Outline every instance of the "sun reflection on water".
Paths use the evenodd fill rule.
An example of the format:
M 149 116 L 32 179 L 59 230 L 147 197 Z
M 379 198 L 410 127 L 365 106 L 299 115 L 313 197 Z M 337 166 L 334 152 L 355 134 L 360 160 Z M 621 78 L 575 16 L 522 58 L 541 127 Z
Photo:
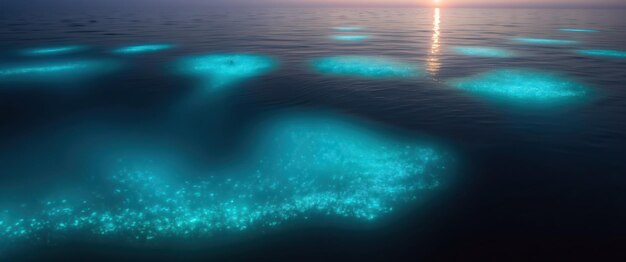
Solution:
M 439 55 L 441 46 L 440 38 L 441 34 L 440 28 L 441 18 L 440 8 L 434 8 L 433 29 L 433 34 L 431 40 L 430 54 L 427 59 L 427 70 L 434 78 L 437 74 L 441 66 L 441 63 L 439 59 Z

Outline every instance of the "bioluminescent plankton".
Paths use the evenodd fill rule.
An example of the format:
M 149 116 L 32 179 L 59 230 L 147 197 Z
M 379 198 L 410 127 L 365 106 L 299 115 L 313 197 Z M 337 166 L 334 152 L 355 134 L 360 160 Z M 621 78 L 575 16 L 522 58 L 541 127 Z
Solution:
M 500 100 L 505 100 L 525 104 L 546 104 L 576 99 L 585 96 L 588 92 L 588 87 L 581 83 L 558 74 L 526 69 L 499 69 L 465 78 L 455 79 L 448 81 L 448 84 L 459 89 L 478 95 Z
M 458 47 L 453 47 L 453 51 L 459 54 L 470 56 L 482 57 L 495 58 L 505 58 L 514 57 L 515 53 L 511 51 L 504 49 L 491 47 L 471 46 L 456 46 Z
M 185 175 L 170 173 L 154 162 L 125 164 L 108 178 L 108 183 L 95 182 L 87 188 L 94 191 L 81 197 L 56 196 L 0 213 L 0 246 L 29 243 L 54 243 L 70 236 L 136 243 L 156 243 L 173 239 L 191 240 L 218 236 L 222 233 L 248 231 L 263 231 L 294 220 L 315 220 L 329 217 L 360 223 L 373 223 L 380 217 L 403 207 L 408 203 L 423 199 L 428 194 L 436 190 L 444 180 L 448 162 L 446 153 L 430 145 L 386 135 L 337 118 L 298 115 L 281 119 L 267 125 L 258 132 L 260 142 L 249 150 L 254 156 L 239 163 L 237 171 L 207 171 L 207 175 L 190 180 L 174 179 Z
M 369 38 L 369 36 L 365 35 L 332 35 L 331 38 L 338 41 L 354 41 L 358 42 L 359 41 L 363 41 Z
M 336 27 L 332 28 L 338 31 L 359 31 L 364 29 L 362 27 L 348 26 L 343 26 L 341 27 Z
M 580 54 L 591 56 L 607 57 L 616 58 L 626 58 L 626 51 L 619 50 L 615 50 L 595 49 L 592 49 L 588 50 L 578 50 L 577 52 Z
M 324 74 L 338 76 L 350 76 L 368 78 L 397 78 L 418 77 L 423 75 L 423 69 L 420 67 L 411 63 L 403 62 L 391 58 L 372 56 L 334 56 L 315 59 L 311 62 L 313 69 Z
M 29 56 L 45 56 L 58 55 L 72 53 L 80 51 L 86 48 L 84 46 L 76 45 L 69 45 L 65 46 L 59 46 L 41 47 L 25 49 L 20 52 L 23 54 Z
M 7 65 L 0 66 L 0 82 L 5 81 L 23 81 L 27 82 L 40 81 L 69 81 L 96 74 L 108 72 L 119 64 L 108 60 L 72 60 L 70 61 L 61 61 L 34 63 Z
M 173 48 L 174 46 L 171 44 L 143 44 L 139 45 L 134 45 L 122 47 L 113 50 L 114 53 L 121 54 L 135 54 L 150 53 L 157 52 Z
M 588 33 L 593 33 L 600 32 L 600 31 L 596 29 L 580 28 L 562 28 L 558 30 L 564 32 L 571 32 Z
M 193 56 L 182 59 L 178 65 L 181 72 L 201 78 L 205 85 L 211 89 L 220 88 L 227 86 L 242 80 L 267 74 L 277 67 L 278 63 L 275 59 L 267 56 L 254 54 L 230 53 L 217 53 L 212 54 Z
M 554 39 L 534 38 L 514 38 L 513 40 L 517 42 L 532 44 L 554 45 L 568 45 L 577 43 L 577 41 L 573 40 Z

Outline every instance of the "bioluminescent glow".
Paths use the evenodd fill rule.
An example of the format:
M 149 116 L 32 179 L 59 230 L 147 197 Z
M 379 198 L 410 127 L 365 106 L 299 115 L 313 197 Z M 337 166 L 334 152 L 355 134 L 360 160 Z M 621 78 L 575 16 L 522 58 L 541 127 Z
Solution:
M 594 56 L 608 57 L 617 58 L 626 58 L 626 51 L 614 50 L 605 50 L 597 49 L 595 50 L 578 50 L 578 53 L 585 55 Z
M 22 54 L 32 56 L 38 56 L 57 55 L 66 54 L 76 52 L 84 49 L 85 48 L 83 46 L 73 45 L 70 46 L 63 46 L 45 47 L 33 48 L 22 50 Z
M 307 220 L 329 217 L 358 221 L 371 221 L 399 208 L 405 203 L 418 200 L 438 187 L 442 181 L 442 174 L 447 168 L 444 153 L 432 147 L 401 139 L 397 139 L 339 119 L 304 116 L 299 115 L 280 120 L 266 126 L 259 134 L 262 142 L 247 152 L 254 152 L 250 167 L 235 171 L 243 174 L 207 172 L 203 178 L 185 181 L 175 179 L 178 174 L 170 174 L 153 162 L 127 165 L 109 177 L 108 184 L 96 182 L 88 188 L 94 192 L 83 197 L 59 196 L 43 200 L 38 203 L 0 212 L 0 244 L 49 243 L 75 236 L 141 243 L 172 239 L 194 239 L 211 237 L 220 232 L 234 232 L 272 228 L 296 219 Z
M 212 89 L 224 87 L 245 79 L 260 76 L 268 73 L 277 67 L 278 62 L 272 58 L 267 56 L 253 54 L 221 53 L 217 53 L 190 57 L 182 59 L 179 65 L 181 71 L 186 74 L 194 75 L 200 77 L 205 81 L 207 86 Z
M 318 72 L 330 75 L 341 76 L 351 76 L 369 78 L 394 78 L 417 77 L 423 75 L 423 70 L 418 66 L 408 63 L 395 60 L 390 58 L 370 56 L 336 56 L 332 57 L 319 58 L 312 61 L 312 67 Z
M 73 80 L 88 75 L 98 73 L 102 73 L 114 68 L 118 64 L 111 61 L 103 60 L 78 60 L 74 61 L 54 62 L 48 62 L 32 64 L 24 64 L 9 66 L 0 66 L 0 81 L 40 81 L 57 80 L 61 81 L 66 80 Z
M 161 51 L 169 49 L 173 47 L 173 45 L 171 44 L 145 44 L 141 45 L 135 45 L 123 47 L 116 49 L 112 52 L 122 54 L 134 54 L 149 53 Z
M 365 35 L 335 35 L 331 36 L 332 39 L 340 41 L 363 41 L 369 38 L 369 36 Z
M 361 27 L 334 27 L 333 29 L 340 31 L 359 31 L 364 29 Z
M 562 28 L 558 30 L 560 31 L 567 32 L 576 32 L 587 33 L 591 33 L 600 32 L 600 31 L 595 29 L 577 28 Z
M 517 42 L 532 44 L 536 44 L 555 45 L 566 45 L 573 44 L 577 43 L 577 41 L 571 40 L 553 39 L 533 38 L 514 38 L 513 40 Z
M 501 69 L 492 71 L 465 78 L 455 79 L 448 82 L 450 85 L 462 90 L 492 98 L 512 100 L 524 103 L 542 103 L 562 101 L 574 98 L 585 96 L 588 92 L 586 86 L 578 82 L 556 74 L 524 69 Z
M 460 46 L 452 48 L 456 53 L 469 56 L 483 57 L 496 58 L 505 58 L 514 57 L 515 53 L 511 51 L 505 49 L 489 47 L 465 46 Z

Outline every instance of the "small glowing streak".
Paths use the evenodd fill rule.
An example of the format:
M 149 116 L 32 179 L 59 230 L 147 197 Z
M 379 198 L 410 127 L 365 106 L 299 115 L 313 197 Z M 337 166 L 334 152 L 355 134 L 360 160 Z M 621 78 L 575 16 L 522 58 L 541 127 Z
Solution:
M 572 32 L 589 33 L 593 33 L 600 32 L 600 31 L 595 29 L 579 28 L 562 28 L 558 30 L 564 32 Z
M 531 44 L 536 44 L 557 45 L 566 45 L 573 44 L 577 43 L 577 41 L 571 40 L 551 39 L 535 38 L 514 38 L 513 40 L 517 42 L 519 42 Z
M 363 35 L 335 35 L 331 37 L 333 38 L 332 39 L 340 41 L 361 41 L 365 40 L 369 38 L 369 36 Z
M 363 29 L 362 27 L 334 27 L 335 30 L 340 31 L 359 31 Z
M 578 53 L 585 55 L 596 56 L 606 57 L 619 58 L 626 58 L 626 51 L 612 50 L 605 50 L 597 49 L 595 50 L 578 50 Z
M 458 46 L 453 48 L 456 53 L 469 56 L 483 57 L 496 58 L 506 58 L 515 56 L 514 53 L 505 49 L 490 47 L 466 46 Z
M 65 54 L 73 52 L 78 51 L 83 48 L 80 46 L 59 46 L 55 47 L 35 48 L 33 48 L 24 50 L 22 54 L 35 56 L 42 55 L 54 55 Z
M 117 63 L 111 61 L 89 60 L 84 60 L 80 61 L 74 61 L 34 64 L 0 67 L 0 81 L 12 81 L 16 80 L 21 81 L 31 81 L 56 80 L 60 81 L 69 80 L 73 80 L 94 73 L 98 73 L 107 71 L 116 67 Z
M 440 8 L 434 8 L 433 30 L 433 34 L 431 40 L 431 44 L 430 53 L 427 60 L 427 70 L 432 76 L 436 76 L 441 66 L 441 63 L 439 59 L 439 55 L 441 46 L 440 40 L 441 34 L 440 27 L 441 19 Z
M 136 45 L 123 47 L 116 49 L 113 51 L 114 53 L 125 54 L 134 54 L 145 53 L 156 52 L 172 48 L 173 46 L 170 44 L 146 44 L 144 45 Z
M 335 76 L 350 76 L 366 78 L 395 78 L 418 77 L 422 75 L 421 68 L 408 63 L 400 62 L 389 58 L 370 56 L 335 56 L 333 57 L 326 57 L 313 60 L 312 65 L 313 69 L 322 73 Z

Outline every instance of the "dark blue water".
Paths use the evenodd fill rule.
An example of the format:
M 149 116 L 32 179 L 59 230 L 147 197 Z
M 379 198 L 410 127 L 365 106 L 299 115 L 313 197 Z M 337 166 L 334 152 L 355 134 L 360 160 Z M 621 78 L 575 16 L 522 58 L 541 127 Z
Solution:
M 575 52 L 581 49 L 626 49 L 626 21 L 622 10 L 491 9 L 208 9 L 198 10 L 37 13 L 3 13 L 0 17 L 0 62 L 5 65 L 91 59 L 113 61 L 116 65 L 106 72 L 64 81 L 0 81 L 0 202 L 9 206 L 92 185 L 118 151 L 185 163 L 181 169 L 191 173 L 208 165 L 233 166 L 254 141 L 256 129 L 286 113 L 317 112 L 340 115 L 390 131 L 396 135 L 426 140 L 445 148 L 453 158 L 442 187 L 419 203 L 405 204 L 379 221 L 367 222 L 332 217 L 309 223 L 294 222 L 278 228 L 222 239 L 195 238 L 152 243 L 74 235 L 30 245 L 23 243 L 10 252 L 11 261 L 175 261 L 185 259 L 201 261 L 262 260 L 274 261 L 329 260 L 523 260 L 543 258 L 625 258 L 620 248 L 626 243 L 626 182 L 624 164 L 626 149 L 626 59 L 588 56 Z M 572 103 L 535 107 L 502 100 L 496 101 L 450 87 L 448 80 L 503 68 L 521 68 L 556 73 L 587 86 L 587 96 Z M 202 82 L 180 72 L 177 61 L 194 54 L 223 53 L 255 53 L 274 58 L 279 64 L 271 72 L 239 81 L 220 91 L 201 92 Z M 311 59 L 336 55 L 385 56 L 421 66 L 424 75 L 416 79 L 336 77 L 322 74 L 311 69 Z M 467 57 L 452 51 L 454 46 L 490 46 L 515 52 L 514 58 Z M 19 52 L 24 48 L 80 44 L 86 48 L 71 54 L 49 56 L 25 56 Z M 171 43 L 173 48 L 152 53 L 127 55 L 111 52 L 117 47 L 145 43 Z M 511 40 L 518 37 L 574 40 L 574 44 L 560 45 L 526 44 Z M 338 34 L 368 35 L 364 41 L 340 42 L 329 37 Z M 559 28 L 593 28 L 600 32 L 562 32 Z M 343 33 L 332 27 L 361 26 L 361 31 Z M 176 175 L 186 179 L 193 176 L 181 171 Z

